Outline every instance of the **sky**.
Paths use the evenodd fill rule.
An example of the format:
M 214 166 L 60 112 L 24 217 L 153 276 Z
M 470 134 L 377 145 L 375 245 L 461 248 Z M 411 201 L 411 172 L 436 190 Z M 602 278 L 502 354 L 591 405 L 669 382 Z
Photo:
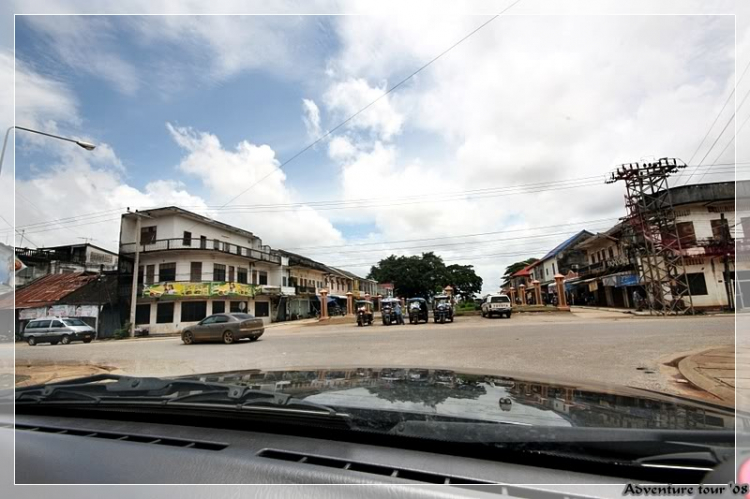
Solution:
M 18 131 L 16 138 L 14 192 L 0 197 L 0 208 L 15 200 L 15 228 L 0 228 L 0 241 L 34 247 L 84 242 L 117 250 L 120 212 L 174 204 L 252 231 L 274 248 L 287 249 L 363 275 L 384 256 L 435 251 L 448 262 L 474 265 L 487 293 L 498 289 L 504 268 L 514 261 L 540 256 L 579 230 L 604 231 L 624 215 L 623 184 L 605 184 L 606 175 L 621 163 L 673 156 L 691 165 L 675 184 L 732 180 L 736 158 L 738 179 L 748 177 L 750 151 L 737 150 L 750 127 L 735 131 L 750 115 L 750 103 L 738 109 L 736 122 L 728 120 L 750 90 L 750 75 L 731 91 L 750 60 L 750 29 L 730 15 L 613 15 L 618 9 L 580 11 L 596 15 L 535 15 L 529 2 L 521 2 L 462 42 L 383 98 L 383 93 L 490 19 L 489 15 L 465 15 L 445 11 L 323 16 L 161 16 L 16 15 L 14 40 L 0 39 L 0 69 L 15 68 L 15 124 L 95 142 L 96 151 Z M 482 12 L 497 12 L 512 2 L 498 2 Z M 339 127 L 341 123 L 377 98 L 377 102 Z M 333 132 L 302 153 L 305 148 L 335 127 Z

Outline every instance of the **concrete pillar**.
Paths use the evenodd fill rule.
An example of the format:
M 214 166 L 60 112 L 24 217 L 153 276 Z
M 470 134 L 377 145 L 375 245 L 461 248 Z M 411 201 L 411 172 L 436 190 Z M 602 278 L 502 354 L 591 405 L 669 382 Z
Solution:
M 510 290 L 510 297 L 512 305 L 514 306 L 516 305 L 515 294 L 515 288 L 512 286 L 511 285 L 509 292 Z
M 347 301 L 347 312 L 346 310 L 347 315 L 353 315 L 353 295 L 350 291 L 346 293 Z
M 405 309 L 405 298 L 403 297 L 400 298 L 402 310 Z
M 535 303 L 536 305 L 540 305 L 542 304 L 541 295 L 541 284 L 539 280 L 534 280 L 531 284 L 533 285 L 534 289 Z
M 520 291 L 519 290 L 521 297 L 521 305 L 526 305 L 526 295 L 525 290 L 526 292 L 526 288 L 525 284 L 522 283 L 519 287 Z
M 327 305 L 328 289 L 321 289 L 320 291 L 321 299 L 320 297 L 321 303 L 321 313 L 320 320 L 325 320 L 329 319 Z
M 564 276 L 558 273 L 554 277 L 556 282 L 558 297 L 558 308 L 560 309 L 569 310 L 566 299 L 564 283 L 563 284 Z

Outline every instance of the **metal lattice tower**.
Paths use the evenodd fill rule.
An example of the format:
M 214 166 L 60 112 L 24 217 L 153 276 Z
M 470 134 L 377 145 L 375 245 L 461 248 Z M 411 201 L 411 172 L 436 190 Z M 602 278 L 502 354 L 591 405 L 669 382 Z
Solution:
M 676 222 L 676 217 L 667 180 L 670 175 L 688 166 L 673 158 L 661 158 L 656 163 L 638 163 L 622 164 L 606 182 L 611 183 L 623 180 L 626 185 L 626 206 L 628 213 L 623 219 L 640 277 L 646 288 L 648 305 L 651 314 L 694 314 L 691 294 L 684 263 L 682 248 Z

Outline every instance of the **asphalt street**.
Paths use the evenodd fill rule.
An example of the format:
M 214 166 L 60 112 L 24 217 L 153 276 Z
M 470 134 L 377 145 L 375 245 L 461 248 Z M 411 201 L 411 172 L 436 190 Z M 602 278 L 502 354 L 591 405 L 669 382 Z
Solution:
M 571 314 L 519 314 L 510 319 L 484 319 L 478 316 L 458 317 L 455 323 L 390 326 L 376 325 L 360 328 L 355 323 L 332 325 L 305 325 L 289 323 L 269 328 L 259 341 L 252 343 L 245 341 L 233 345 L 215 344 L 183 345 L 177 337 L 72 344 L 63 346 L 15 344 L 15 365 L 20 373 L 27 367 L 49 365 L 66 366 L 97 365 L 123 374 L 162 376 L 249 369 L 374 367 L 413 367 L 488 370 L 560 381 L 591 381 L 681 393 L 685 388 L 673 379 L 674 371 L 664 364 L 680 355 L 706 348 L 734 344 L 734 316 L 654 318 L 579 309 Z

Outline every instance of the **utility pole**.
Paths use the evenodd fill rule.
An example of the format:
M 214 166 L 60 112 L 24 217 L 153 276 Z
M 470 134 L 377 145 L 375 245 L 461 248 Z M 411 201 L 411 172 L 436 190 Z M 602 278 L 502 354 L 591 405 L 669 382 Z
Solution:
M 135 248 L 134 265 L 132 275 L 131 303 L 130 312 L 130 327 L 129 336 L 134 338 L 135 334 L 136 306 L 139 273 L 139 251 L 140 243 L 141 221 L 141 215 L 136 211 Z
M 633 163 L 621 165 L 606 182 L 611 183 L 623 180 L 626 186 L 626 207 L 629 214 L 622 219 L 633 241 L 634 254 L 641 282 L 646 286 L 650 314 L 694 313 L 691 291 L 685 268 L 681 236 L 678 230 L 676 216 L 668 183 L 668 177 L 679 170 L 686 168 L 685 164 L 673 158 L 662 158 L 652 163 Z
M 721 224 L 721 246 L 723 264 L 724 270 L 723 268 L 725 290 L 727 295 L 727 304 L 728 310 L 732 310 L 735 308 L 733 300 L 733 295 L 729 279 L 729 251 L 731 235 L 729 229 L 729 225 L 723 212 L 720 214 Z

